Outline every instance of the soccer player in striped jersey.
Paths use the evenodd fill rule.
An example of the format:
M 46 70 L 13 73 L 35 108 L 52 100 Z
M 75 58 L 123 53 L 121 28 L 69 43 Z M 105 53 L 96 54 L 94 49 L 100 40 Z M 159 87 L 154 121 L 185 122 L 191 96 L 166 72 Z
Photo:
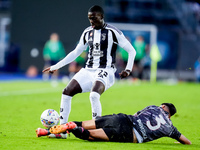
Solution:
M 90 98 L 92 110 L 92 118 L 96 118 L 97 116 L 101 116 L 102 110 L 100 99 L 100 95 L 114 84 L 116 67 L 114 66 L 117 46 L 118 45 L 128 52 L 128 61 L 125 69 L 119 74 L 121 78 L 125 78 L 129 76 L 133 66 L 134 60 L 136 54 L 135 50 L 128 40 L 125 37 L 122 32 L 115 27 L 109 24 L 105 23 L 104 18 L 104 13 L 103 9 L 99 6 L 95 5 L 90 8 L 88 12 L 88 18 L 91 25 L 90 27 L 86 28 L 82 34 L 79 42 L 75 49 L 69 53 L 66 57 L 56 64 L 43 70 L 45 72 L 53 73 L 60 68 L 70 63 L 74 60 L 89 46 L 88 60 L 87 61 L 85 67 L 80 70 L 71 80 L 62 93 L 60 111 L 60 124 L 64 124 L 68 122 L 68 118 L 71 110 L 71 101 L 72 97 L 78 93 L 90 92 Z

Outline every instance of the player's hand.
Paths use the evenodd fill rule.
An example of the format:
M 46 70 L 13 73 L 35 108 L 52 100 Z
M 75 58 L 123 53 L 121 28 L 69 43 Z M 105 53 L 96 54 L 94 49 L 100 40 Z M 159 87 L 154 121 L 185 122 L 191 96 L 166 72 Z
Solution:
M 42 71 L 43 73 L 46 72 L 53 74 L 55 71 L 58 71 L 56 70 L 50 71 L 50 67 L 49 67 L 47 68 L 46 68 Z
M 124 70 L 120 73 L 119 74 L 121 79 L 128 77 L 130 74 L 130 70 Z

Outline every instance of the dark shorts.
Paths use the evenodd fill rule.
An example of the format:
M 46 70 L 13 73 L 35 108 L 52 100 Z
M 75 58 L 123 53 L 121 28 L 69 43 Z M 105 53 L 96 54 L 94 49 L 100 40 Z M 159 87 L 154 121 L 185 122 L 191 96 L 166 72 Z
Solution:
M 108 137 L 110 141 L 117 142 L 133 142 L 133 126 L 132 122 L 128 119 L 127 115 L 121 113 L 119 114 L 108 115 L 96 118 L 95 122 L 96 124 L 96 128 L 102 128 Z

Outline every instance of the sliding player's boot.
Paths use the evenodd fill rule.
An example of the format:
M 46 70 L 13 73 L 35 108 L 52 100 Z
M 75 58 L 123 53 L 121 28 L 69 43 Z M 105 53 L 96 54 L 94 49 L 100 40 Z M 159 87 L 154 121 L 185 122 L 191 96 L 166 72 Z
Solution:
M 55 134 L 64 133 L 77 127 L 77 125 L 73 122 L 69 122 L 67 123 L 62 125 L 58 125 L 51 127 L 49 131 L 51 131 L 49 132 Z
M 45 129 L 39 128 L 37 129 L 36 130 L 36 136 L 39 137 L 49 135 L 51 133 L 47 130 L 49 129 Z

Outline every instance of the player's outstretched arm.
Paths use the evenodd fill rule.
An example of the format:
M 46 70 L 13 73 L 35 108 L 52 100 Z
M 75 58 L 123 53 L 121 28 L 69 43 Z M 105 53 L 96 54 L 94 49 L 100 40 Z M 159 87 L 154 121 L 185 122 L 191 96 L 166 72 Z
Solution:
M 120 73 L 119 74 L 121 79 L 124 78 L 128 77 L 130 74 L 130 70 L 124 70 Z
M 58 71 L 56 70 L 51 71 L 49 66 L 48 68 L 46 68 L 42 71 L 43 73 L 46 72 L 53 74 L 55 71 Z
M 189 139 L 187 139 L 182 133 L 178 141 L 183 144 L 188 144 L 188 145 L 192 144 Z

